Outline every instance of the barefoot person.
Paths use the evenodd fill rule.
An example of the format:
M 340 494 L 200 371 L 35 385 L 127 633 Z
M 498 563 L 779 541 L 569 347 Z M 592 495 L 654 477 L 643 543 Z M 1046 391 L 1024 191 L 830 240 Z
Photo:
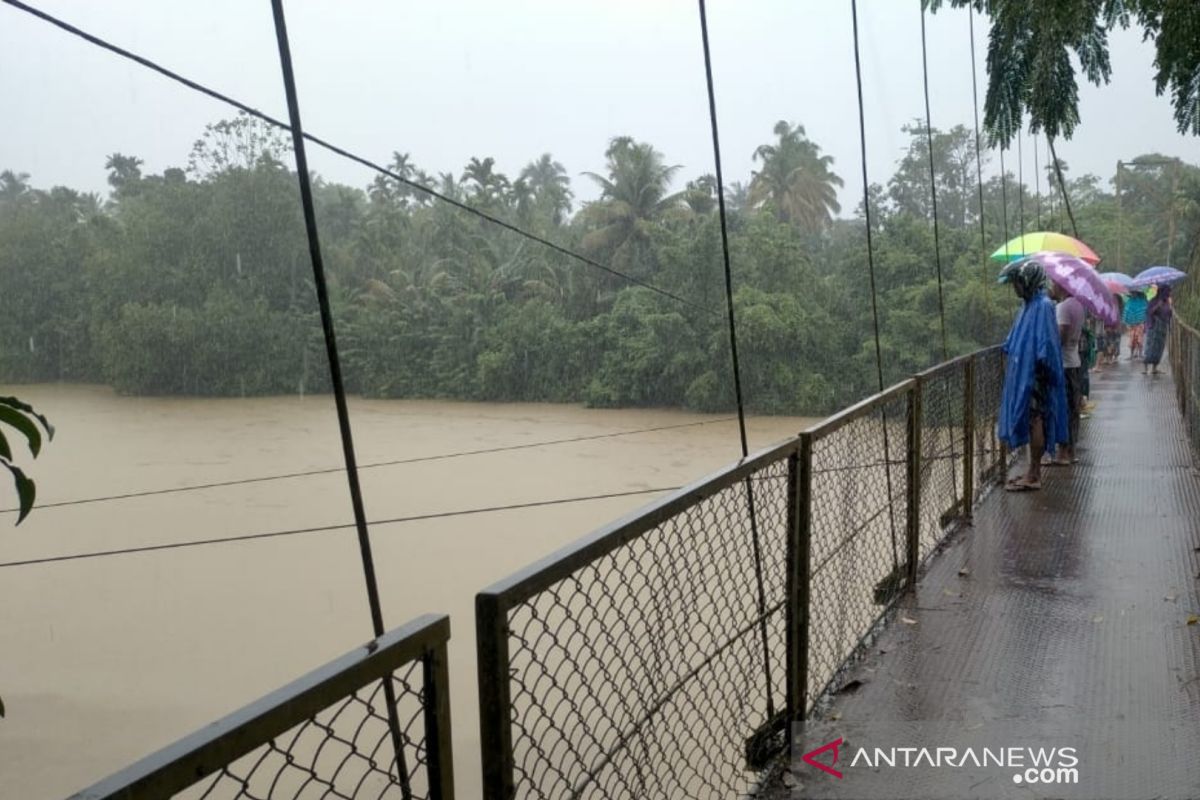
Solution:
M 1011 284 L 1023 304 L 1003 345 L 1007 361 L 998 425 L 998 437 L 1012 450 L 1029 444 L 1029 465 L 1026 473 L 1009 481 L 1005 489 L 1014 492 L 1034 491 L 1041 488 L 1041 458 L 1058 444 L 1067 442 L 1067 409 L 1062 347 L 1057 326 L 1055 306 L 1045 292 L 1047 280 L 1042 266 L 1035 261 L 1023 260 L 1012 263 L 1002 271 L 1000 280 Z

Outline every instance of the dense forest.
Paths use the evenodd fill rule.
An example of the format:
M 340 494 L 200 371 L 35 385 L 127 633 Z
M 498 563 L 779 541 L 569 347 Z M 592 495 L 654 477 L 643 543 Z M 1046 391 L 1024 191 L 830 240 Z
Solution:
M 609 142 L 604 173 L 576 176 L 597 186 L 598 200 L 578 204 L 568 171 L 548 153 L 508 176 L 489 158 L 471 159 L 460 174 L 426 175 L 403 153 L 393 154 L 390 170 L 636 279 L 599 270 L 382 175 L 364 189 L 314 179 L 319 223 L 348 388 L 367 396 L 580 402 L 601 406 L 674 406 L 715 412 L 732 406 L 715 179 L 706 175 L 677 187 L 679 168 L 650 144 L 619 136 Z M 61 187 L 34 189 L 25 173 L 0 173 L 0 383 L 59 381 L 105 383 L 124 393 L 234 396 L 325 391 L 327 372 L 290 147 L 278 132 L 241 116 L 206 127 L 183 166 L 145 175 L 139 158 L 119 153 L 108 157 L 108 198 Z M 781 121 L 753 154 L 756 170 L 727 188 L 736 313 L 746 398 L 751 409 L 763 413 L 823 414 L 875 390 L 871 305 L 862 207 L 843 213 L 836 200 L 844 179 L 801 126 Z M 910 143 L 889 179 L 871 187 L 874 255 L 886 378 L 890 382 L 939 361 L 942 353 L 926 130 L 921 122 L 904 127 Z M 1149 154 L 1122 170 L 1119 204 L 1113 182 L 1061 169 L 1080 236 L 1105 257 L 1105 268 L 1134 272 L 1148 265 L 1194 260 L 1200 235 L 1200 169 Z M 998 286 L 981 237 L 974 133 L 958 126 L 933 132 L 948 352 L 953 355 L 999 341 L 1015 308 L 1011 293 Z M 1023 230 L 1072 230 L 1052 169 L 1046 168 L 1034 187 L 995 174 L 981 187 L 987 252 Z

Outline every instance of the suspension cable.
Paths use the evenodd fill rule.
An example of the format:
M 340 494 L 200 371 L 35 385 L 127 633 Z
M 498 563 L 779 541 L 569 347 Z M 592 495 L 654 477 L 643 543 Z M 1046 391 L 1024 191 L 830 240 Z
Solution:
M 863 98 L 863 87 L 857 7 L 857 0 L 851 0 L 851 9 L 860 139 L 860 150 L 868 267 L 878 391 L 884 391 L 881 344 L 873 250 L 870 197 L 865 124 L 865 104 Z M 895 514 L 891 470 L 885 468 L 893 558 L 893 569 L 899 573 L 898 543 L 895 522 Z M 884 459 L 890 462 L 889 427 L 884 409 L 883 429 Z
M 303 139 L 347 160 L 351 161 L 392 179 L 428 196 L 543 246 L 566 257 L 649 290 L 687 306 L 709 313 L 718 313 L 716 309 L 688 300 L 670 291 L 616 269 L 451 197 L 423 184 L 406 177 L 380 164 L 312 134 L 302 133 Z M 230 96 L 192 80 L 157 63 L 94 35 L 19 0 L 0 0 L 7 5 L 27 13 L 92 44 L 142 66 L 188 88 L 232 107 L 283 131 L 291 132 L 289 124 Z
M 712 138 L 725 284 L 729 339 L 742 457 L 749 454 L 745 422 L 745 415 L 738 354 L 730 254 L 717 116 L 705 0 L 698 0 L 699 13 Z M 768 720 L 774 717 L 774 709 L 766 613 L 765 587 L 755 506 L 755 500 L 751 478 L 747 476 L 745 484 L 751 532 L 757 591 L 757 601 L 764 666 Z
M 1079 237 L 1076 221 L 1070 203 L 1067 189 L 1052 137 L 1048 137 L 1049 146 L 1063 201 L 1064 206 L 1072 227 L 1072 234 L 1077 240 Z
M 1025 225 L 1024 208 L 1024 202 L 1025 188 L 1023 180 L 1023 171 L 1022 130 L 1018 130 L 1017 136 L 1018 154 L 1018 199 L 1019 225 L 1020 235 L 1023 237 L 1026 231 Z
M 1038 154 L 1039 150 L 1036 136 L 1033 136 L 1033 149 L 1035 172 L 1036 216 L 1037 214 L 1037 228 L 1039 231 L 1043 230 L 1042 223 L 1042 209 L 1040 189 L 1040 167 Z
M 355 527 L 355 522 L 293 529 L 131 547 L 127 548 L 62 555 L 5 562 L 0 562 L 0 568 L 7 568 L 157 551 L 286 537 L 351 529 Z M 374 527 L 471 515 L 509 511 L 651 494 L 677 490 L 679 486 L 661 487 L 537 501 L 499 506 L 482 507 L 372 520 L 369 524 Z
M 467 457 L 612 438 L 729 422 L 736 417 L 722 417 L 716 419 L 654 427 L 580 436 L 469 450 L 358 464 L 359 472 L 369 469 Z M 43 511 L 47 509 L 212 489 L 330 474 L 343 472 L 344 467 L 329 467 L 301 471 L 166 488 L 121 493 L 103 496 L 73 499 L 39 504 L 38 509 Z M 0 508 L 0 513 L 18 512 L 19 508 Z
M 271 0 L 281 67 L 290 121 L 294 152 L 310 257 L 321 320 L 351 501 L 363 567 L 375 637 L 382 636 L 386 631 L 384 624 L 359 477 L 347 402 L 320 244 L 299 108 L 282 0 Z
M 1002 217 L 1005 245 L 1005 261 L 1007 262 L 1010 257 L 1009 245 L 1010 239 L 1007 198 L 1007 173 L 1004 155 L 1006 147 L 1002 144 L 999 149 L 1000 158 L 1001 180 L 1002 208 Z
M 925 0 L 918 0 L 921 24 L 922 73 L 923 81 L 931 193 L 931 208 L 932 212 L 941 340 L 942 360 L 949 361 L 941 258 L 937 198 L 937 188 L 929 86 L 929 76 L 927 56 Z M 951 404 L 950 383 L 946 381 L 943 385 L 946 405 L 949 410 Z M 952 469 L 951 476 L 953 495 L 957 499 L 958 477 Z M 951 456 L 956 458 L 956 449 L 953 433 L 950 437 Z M 966 448 L 970 449 L 970 443 L 965 443 Z
M 942 361 L 949 360 L 946 328 L 942 264 L 941 259 L 934 146 L 929 85 L 929 77 L 927 57 L 925 0 L 918 0 L 920 8 L 922 65 L 928 153 L 931 193 L 932 222 L 935 250 L 935 261 L 937 282 L 942 356 Z
M 986 263 L 989 257 L 986 229 L 984 189 L 982 170 L 982 145 L 980 131 L 974 22 L 974 8 L 968 5 L 967 10 L 969 23 L 968 28 L 970 43 L 972 94 L 974 121 L 975 158 L 976 162 L 981 250 L 980 258 Z M 996 317 L 991 287 L 985 283 L 984 293 L 987 312 L 987 336 L 992 337 Z

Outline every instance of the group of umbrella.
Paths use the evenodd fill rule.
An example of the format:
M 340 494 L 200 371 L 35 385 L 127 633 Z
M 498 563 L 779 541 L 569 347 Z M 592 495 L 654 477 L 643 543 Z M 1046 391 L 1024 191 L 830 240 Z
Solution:
M 1009 241 L 990 256 L 1004 263 L 999 280 L 1012 286 L 1022 303 L 1003 346 L 1006 357 L 1005 379 L 999 412 L 998 436 L 1012 450 L 1029 445 L 1029 465 L 1026 473 L 1009 481 L 1006 488 L 1012 492 L 1041 489 L 1041 464 L 1068 465 L 1075 462 L 1075 447 L 1081 406 L 1080 375 L 1085 382 L 1088 365 L 1065 367 L 1064 360 L 1080 365 L 1068 352 L 1065 360 L 1061 330 L 1069 330 L 1069 321 L 1062 328 L 1053 297 L 1063 303 L 1074 297 L 1089 319 L 1094 319 L 1115 338 L 1114 349 L 1119 349 L 1122 322 L 1141 323 L 1131 312 L 1140 309 L 1150 330 L 1146 361 L 1157 369 L 1171 315 L 1170 287 L 1187 277 L 1186 273 L 1168 266 L 1149 267 L 1133 277 L 1119 272 L 1098 272 L 1100 257 L 1082 241 L 1056 232 L 1030 233 Z M 1072 338 L 1068 346 L 1079 346 Z M 1147 308 L 1146 299 L 1154 298 Z

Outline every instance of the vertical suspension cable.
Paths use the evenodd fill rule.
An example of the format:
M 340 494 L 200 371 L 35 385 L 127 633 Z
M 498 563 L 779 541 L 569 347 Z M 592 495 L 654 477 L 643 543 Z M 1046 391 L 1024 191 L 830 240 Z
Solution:
M 918 0 L 920 9 L 923 80 L 928 155 L 931 189 L 931 200 L 932 218 L 935 252 L 935 261 L 937 281 L 942 355 L 943 360 L 949 359 L 948 352 L 943 285 L 943 276 L 940 252 L 940 241 L 937 198 L 937 190 L 931 115 L 931 109 L 927 57 L 925 0 Z
M 877 296 L 874 264 L 865 124 L 865 107 L 863 96 L 857 5 L 857 0 L 851 0 L 851 6 L 855 69 L 860 136 L 860 149 L 867 252 L 878 391 L 882 392 L 884 388 Z M 890 445 L 886 408 L 883 412 L 883 436 L 886 483 L 893 556 L 893 567 L 897 575 L 899 571 L 898 545 L 895 524 L 895 516 L 891 472 Z
M 742 457 L 749 455 L 745 421 L 745 414 L 738 356 L 730 254 L 717 116 L 705 0 L 698 0 L 713 148 L 725 284 L 729 339 Z M 765 589 L 752 479 L 747 475 L 745 485 L 752 536 L 753 554 L 757 587 L 757 603 L 766 683 L 767 713 L 768 720 L 774 717 L 773 697 L 766 617 Z
M 982 173 L 982 151 L 980 131 L 975 36 L 973 20 L 975 14 L 973 7 L 967 6 L 968 13 L 971 65 L 972 93 L 974 120 L 975 153 L 977 172 L 977 178 L 980 232 L 981 238 L 981 259 L 986 263 L 989 256 L 986 231 L 984 188 Z M 995 320 L 994 305 L 991 286 L 985 283 L 985 291 L 987 322 L 986 329 L 990 341 Z
M 1056 153 L 1053 138 L 1048 137 L 1049 145 L 1054 167 L 1066 212 L 1071 223 L 1072 230 L 1072 234 L 1077 240 L 1079 237 L 1078 230 L 1073 212 L 1070 205 L 1069 197 L 1061 169 L 1061 165 Z
M 1035 135 L 1033 138 L 1033 149 L 1035 172 L 1036 220 L 1037 218 L 1037 230 L 1042 231 L 1040 183 L 1040 168 L 1038 154 L 1038 143 Z
M 271 0 L 281 68 L 286 95 L 305 226 L 337 414 L 339 429 L 374 633 L 376 637 L 383 635 L 385 631 L 362 495 L 351 428 L 317 226 L 315 210 L 287 29 L 281 0 Z M 406 800 L 412 797 L 396 706 L 393 681 L 389 676 L 382 681 L 388 708 L 388 719 L 401 793 Z
M 1018 195 L 1019 225 L 1020 235 L 1024 235 L 1026 231 L 1024 212 L 1024 203 L 1025 187 L 1023 179 L 1023 150 L 1022 143 L 1023 139 L 1022 130 L 1019 130 L 1017 135 L 1018 153 Z
M 1009 249 L 1010 234 L 1009 227 L 1007 197 L 1007 174 L 1004 156 L 1006 147 L 1002 144 L 999 150 L 1000 155 L 1002 210 L 1002 220 L 1005 244 L 1005 261 L 1007 262 L 1011 255 Z
M 940 252 L 940 242 L 937 197 L 937 189 L 932 128 L 927 56 L 926 19 L 924 0 L 918 0 L 921 23 L 921 41 L 923 80 L 927 141 L 931 190 L 931 204 L 935 252 L 935 263 L 937 280 L 942 358 L 943 362 L 949 360 L 946 326 L 942 266 Z M 958 479 L 957 470 L 951 468 L 951 477 L 953 496 L 957 499 Z M 951 465 L 957 462 L 957 456 L 953 433 L 950 437 Z M 946 408 L 950 408 L 950 386 L 948 382 L 944 384 Z

